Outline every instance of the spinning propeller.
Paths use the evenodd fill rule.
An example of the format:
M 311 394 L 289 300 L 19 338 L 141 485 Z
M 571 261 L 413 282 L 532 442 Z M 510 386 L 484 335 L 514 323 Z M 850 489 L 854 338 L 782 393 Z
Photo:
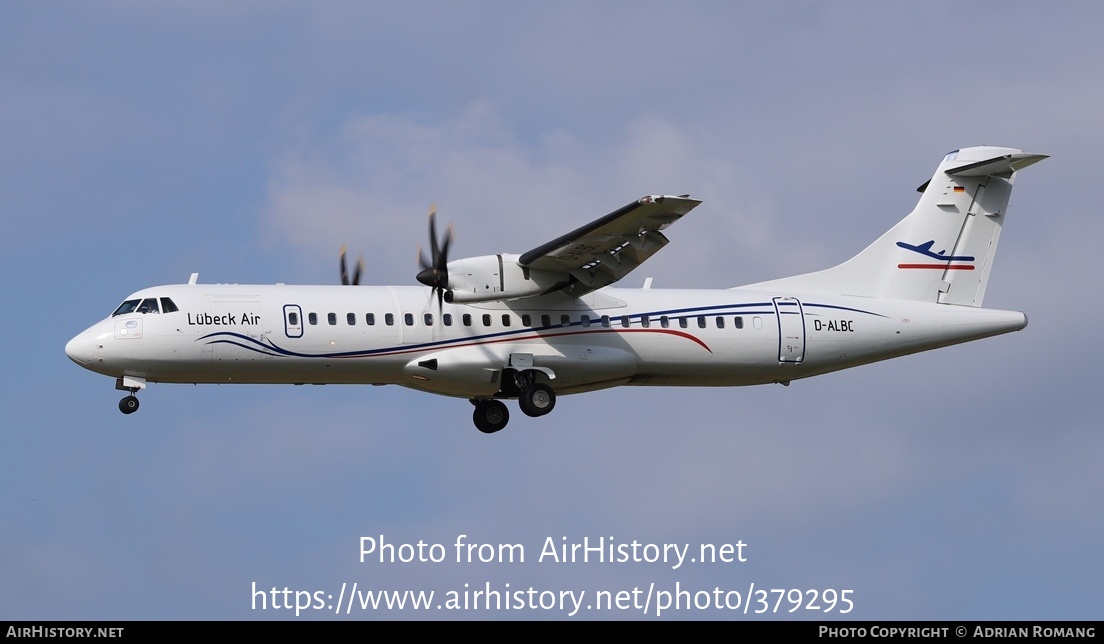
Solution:
M 447 265 L 448 261 L 448 249 L 454 235 L 451 225 L 439 244 L 435 225 L 436 209 L 435 205 L 430 207 L 429 216 L 429 232 L 431 248 L 431 258 L 427 261 L 420 246 L 418 252 L 419 262 L 422 269 L 418 274 L 416 279 L 421 283 L 432 288 L 437 295 L 439 310 L 449 285 Z
M 346 262 L 346 248 L 343 244 L 340 251 L 340 272 L 342 285 L 359 285 L 360 278 L 364 267 L 363 256 L 359 257 L 350 283 Z

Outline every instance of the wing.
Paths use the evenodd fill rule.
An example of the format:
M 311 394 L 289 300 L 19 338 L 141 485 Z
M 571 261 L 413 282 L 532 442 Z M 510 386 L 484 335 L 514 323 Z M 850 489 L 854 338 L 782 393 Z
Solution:
M 618 281 L 667 244 L 669 240 L 660 232 L 702 202 L 684 196 L 646 196 L 614 212 L 521 255 L 518 262 L 523 268 L 562 274 L 564 279 L 552 290 L 562 289 L 572 296 L 579 296 Z

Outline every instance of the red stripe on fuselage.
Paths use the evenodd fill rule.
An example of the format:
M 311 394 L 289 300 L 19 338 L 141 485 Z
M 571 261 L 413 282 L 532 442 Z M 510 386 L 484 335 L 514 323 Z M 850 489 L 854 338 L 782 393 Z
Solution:
M 935 269 L 958 270 L 974 270 L 975 266 L 971 265 L 941 264 L 899 264 L 898 269 Z
M 411 353 L 426 353 L 464 347 L 487 345 L 506 342 L 512 342 L 554 337 L 599 333 L 659 333 L 678 336 L 693 341 L 712 354 L 711 349 L 701 340 L 697 337 L 685 332 L 668 329 L 621 329 L 599 328 L 555 333 L 535 333 L 527 335 L 453 344 L 433 346 L 424 346 L 403 350 L 375 353 L 368 355 L 331 356 L 331 358 L 344 359 L 366 358 L 370 357 L 399 355 Z

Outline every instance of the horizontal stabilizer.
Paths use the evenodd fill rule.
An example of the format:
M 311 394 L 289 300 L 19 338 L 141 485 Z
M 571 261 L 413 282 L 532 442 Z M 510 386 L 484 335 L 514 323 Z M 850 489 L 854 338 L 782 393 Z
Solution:
M 1007 178 L 1014 172 L 1048 158 L 1048 155 L 1021 153 L 1014 153 L 1000 156 L 946 170 L 946 174 L 953 176 L 996 176 Z

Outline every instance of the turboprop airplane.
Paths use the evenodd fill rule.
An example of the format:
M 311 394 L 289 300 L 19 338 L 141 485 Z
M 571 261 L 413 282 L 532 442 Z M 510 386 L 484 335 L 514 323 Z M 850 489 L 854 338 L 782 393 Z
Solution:
M 195 273 L 187 284 L 146 288 L 127 297 L 111 316 L 72 338 L 64 350 L 78 365 L 116 379 L 116 389 L 128 391 L 118 406 L 127 415 L 139 409 L 136 394 L 150 382 L 191 383 L 397 384 L 425 392 L 470 399 L 476 427 L 487 434 L 502 430 L 510 416 L 503 400 L 517 399 L 522 412 L 533 417 L 551 413 L 559 396 L 623 385 L 727 386 L 780 383 L 1022 329 L 1028 323 L 1024 313 L 981 308 L 1016 172 L 1047 157 L 1010 148 L 972 147 L 946 154 L 912 212 L 854 258 L 827 270 L 722 290 L 659 289 L 610 287 L 668 243 L 664 231 L 701 202 L 687 196 L 647 196 L 528 252 L 448 260 L 451 230 L 439 242 L 432 210 L 430 217 L 430 257 L 421 256 L 420 286 L 360 286 L 361 262 L 350 279 L 341 253 L 342 286 L 199 284 Z

